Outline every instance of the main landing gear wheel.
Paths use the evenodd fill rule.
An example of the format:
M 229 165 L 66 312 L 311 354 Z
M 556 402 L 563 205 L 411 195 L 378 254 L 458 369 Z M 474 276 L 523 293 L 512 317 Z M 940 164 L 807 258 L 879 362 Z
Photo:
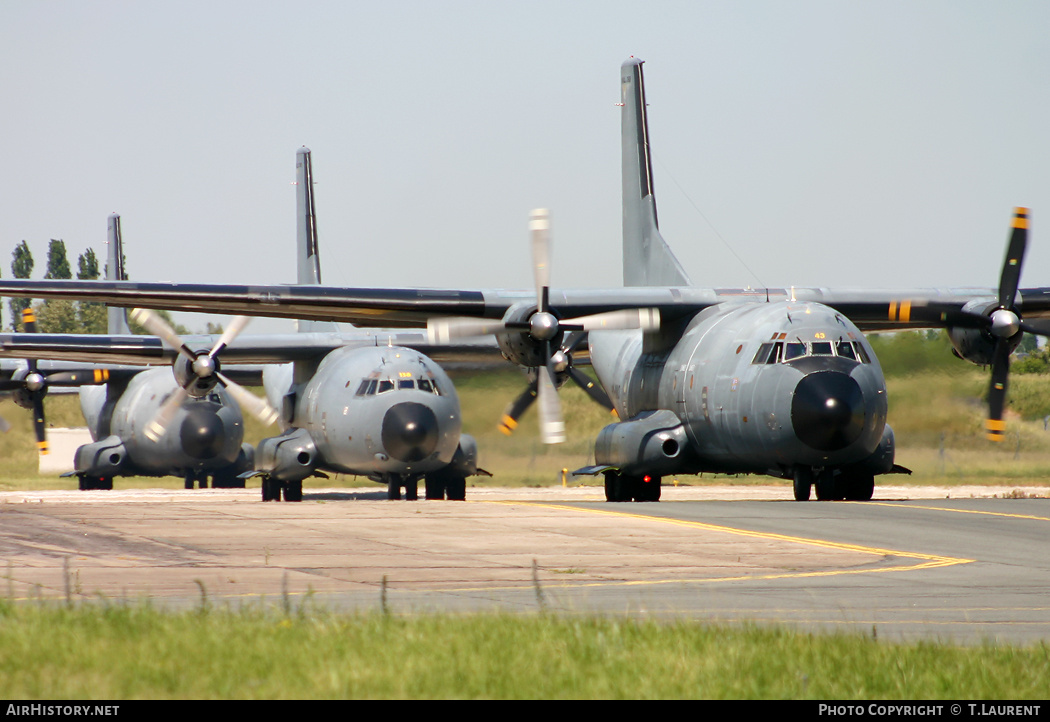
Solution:
M 298 481 L 291 481 L 283 483 L 284 502 L 302 502 L 302 480 Z
M 466 477 L 445 470 L 441 470 L 425 475 L 425 499 L 430 500 L 465 500 Z
M 874 489 L 874 474 L 861 472 L 846 475 L 844 473 L 838 480 L 843 499 L 851 501 L 871 501 Z
M 829 501 L 842 500 L 844 496 L 842 489 L 843 484 L 841 484 L 839 479 L 835 477 L 833 471 L 829 469 L 826 469 L 815 478 L 816 496 L 819 501 Z
M 603 474 L 605 478 L 605 493 L 607 502 L 648 501 L 660 501 L 662 477 L 654 476 L 642 476 L 622 474 L 614 471 L 607 471 Z
M 78 482 L 79 490 L 112 490 L 113 486 L 113 477 L 105 477 L 93 476 L 85 474 L 78 474 Z
M 196 484 L 200 489 L 204 489 L 208 488 L 208 477 L 206 473 L 200 473 L 196 474 L 192 473 L 187 473 L 184 478 L 185 484 L 185 489 L 190 490 L 194 489 Z
M 401 500 L 401 487 L 400 480 L 396 477 L 389 477 L 387 481 L 387 500 Z
M 813 482 L 813 475 L 811 469 L 800 468 L 795 470 L 794 474 L 793 485 L 794 499 L 797 501 L 807 501 L 810 499 Z
M 262 502 L 275 501 L 279 501 L 281 493 L 281 481 L 267 477 L 262 477 Z

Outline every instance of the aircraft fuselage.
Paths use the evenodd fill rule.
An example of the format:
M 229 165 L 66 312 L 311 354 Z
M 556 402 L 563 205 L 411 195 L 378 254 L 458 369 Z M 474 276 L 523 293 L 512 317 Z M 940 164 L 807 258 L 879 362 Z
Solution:
M 882 443 L 876 474 L 892 468 L 892 436 L 886 425 L 887 397 L 881 366 L 861 332 L 843 315 L 820 303 L 787 301 L 768 303 L 727 303 L 714 306 L 693 317 L 670 348 L 646 350 L 646 340 L 640 331 L 592 332 L 589 339 L 593 365 L 623 421 L 606 429 L 596 446 L 596 463 L 614 465 L 628 473 L 654 474 L 712 472 L 769 474 L 789 479 L 800 467 L 810 470 L 837 469 L 870 462 Z M 637 420 L 637 430 L 628 425 Z
M 101 386 L 85 386 L 80 389 L 81 406 L 94 442 L 78 449 L 76 461 L 76 472 L 97 477 L 110 477 L 114 475 L 177 475 L 190 476 L 223 471 L 232 479 L 241 469 L 233 469 L 241 454 L 244 431 L 241 410 L 219 385 L 201 398 L 187 397 L 159 439 L 153 440 L 144 433 L 163 403 L 178 388 L 170 367 L 158 367 L 135 374 L 126 384 L 114 382 Z
M 418 477 L 449 465 L 460 445 L 461 419 L 458 398 L 451 380 L 438 364 L 413 349 L 394 346 L 348 346 L 329 353 L 305 383 L 295 384 L 292 365 L 267 368 L 263 375 L 268 395 L 277 409 L 294 403 L 291 425 L 298 429 L 303 443 L 302 474 L 307 476 L 314 468 L 381 479 L 389 475 Z M 260 461 L 266 469 L 266 457 L 260 444 Z M 308 458 L 315 452 L 307 447 L 312 441 L 318 458 Z M 282 437 L 264 442 L 275 446 Z M 309 435 L 309 442 L 302 438 L 303 432 Z

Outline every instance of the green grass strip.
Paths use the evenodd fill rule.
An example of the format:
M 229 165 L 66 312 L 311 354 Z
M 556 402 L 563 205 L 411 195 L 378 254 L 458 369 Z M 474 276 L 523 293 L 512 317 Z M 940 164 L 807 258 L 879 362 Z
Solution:
M 314 611 L 287 614 L 270 607 L 164 612 L 146 605 L 89 604 L 70 608 L 47 605 L 18 605 L 0 602 L 0 695 L 9 699 L 266 698 L 525 699 L 545 698 L 866 699 L 1044 699 L 1050 696 L 1050 647 L 1045 643 L 1024 647 L 995 645 L 957 646 L 931 642 L 900 644 L 854 634 L 809 634 L 782 628 L 547 615 L 345 615 Z

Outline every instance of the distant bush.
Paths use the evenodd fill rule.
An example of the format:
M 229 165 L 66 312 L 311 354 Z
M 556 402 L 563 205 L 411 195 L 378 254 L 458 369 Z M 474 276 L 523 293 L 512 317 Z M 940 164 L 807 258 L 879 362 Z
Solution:
M 1050 373 L 1050 347 L 1030 352 L 1022 358 L 1015 360 L 1011 366 L 1011 373 L 1020 374 L 1046 374 Z
M 961 373 L 971 369 L 972 365 L 955 357 L 946 332 L 942 330 L 906 331 L 869 335 L 868 339 L 887 376 L 900 376 L 929 371 L 942 371 L 948 373 Z

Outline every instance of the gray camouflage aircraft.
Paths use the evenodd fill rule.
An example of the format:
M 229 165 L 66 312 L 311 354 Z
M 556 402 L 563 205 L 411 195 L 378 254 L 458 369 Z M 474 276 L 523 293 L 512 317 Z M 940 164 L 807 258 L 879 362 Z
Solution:
M 111 308 L 111 335 L 0 334 L 0 356 L 141 366 L 111 369 L 107 386 L 82 389 L 83 409 L 96 441 L 78 450 L 76 465 L 82 488 L 111 488 L 114 473 L 168 474 L 187 467 L 188 489 L 195 478 L 205 486 L 203 458 L 224 460 L 235 438 L 239 452 L 214 475 L 215 486 L 244 486 L 246 477 L 262 476 L 262 500 L 301 501 L 303 479 L 329 471 L 366 476 L 387 485 L 388 498 L 416 499 L 418 479 L 424 479 L 427 499 L 464 499 L 466 477 L 478 473 L 476 441 L 461 432 L 460 408 L 453 384 L 441 366 L 413 347 L 428 348 L 425 333 L 389 330 L 338 332 L 332 323 L 299 322 L 299 333 L 238 337 L 248 318 L 235 319 L 222 336 L 179 337 L 160 317 L 138 308 L 132 315 L 158 337 L 120 335 L 129 333 L 122 310 Z M 320 273 L 310 151 L 304 148 L 297 152 L 297 247 L 299 284 L 320 284 Z M 238 402 L 266 423 L 281 419 L 283 434 L 263 440 L 253 456 L 251 445 L 239 443 L 243 435 L 240 411 L 228 396 L 233 392 Z M 273 406 L 240 388 L 230 375 L 258 385 L 261 372 L 242 364 L 268 364 L 260 377 Z M 111 217 L 110 269 L 118 269 L 121 258 L 119 220 Z M 475 346 L 450 350 L 458 356 L 468 351 L 491 356 L 494 350 Z M 141 364 L 171 364 L 174 369 L 154 368 L 142 371 Z M 132 450 L 147 461 L 132 463 Z M 234 365 L 223 373 L 220 358 Z
M 250 286 L 193 284 L 0 281 L 0 295 L 102 300 L 117 305 L 408 326 L 426 325 L 432 342 L 494 333 L 505 358 L 536 372 L 542 434 L 552 444 L 565 438 L 556 393 L 582 332 L 587 332 L 592 365 L 621 419 L 601 431 L 595 445 L 595 464 L 579 473 L 603 473 L 608 501 L 659 500 L 662 476 L 706 472 L 765 474 L 794 481 L 794 498 L 808 500 L 815 485 L 818 499 L 871 499 L 876 475 L 908 471 L 894 464 L 894 435 L 887 423 L 886 385 L 880 365 L 862 332 L 945 327 L 959 358 L 992 367 L 987 428 L 990 440 L 1002 440 L 1009 357 L 1025 332 L 1046 335 L 1050 328 L 1050 288 L 1018 289 L 1028 225 L 1026 209 L 1017 209 L 998 289 L 835 290 L 818 288 L 714 289 L 693 287 L 658 230 L 641 60 L 631 58 L 621 65 L 624 288 L 551 291 L 549 284 L 549 222 L 546 212 L 535 212 L 532 221 L 536 291 L 339 288 L 324 286 Z
M 15 335 L 39 347 L 28 354 L 27 368 L 1 383 L 13 389 L 17 403 L 32 409 L 40 453 L 47 453 L 43 400 L 49 389 L 79 387 L 81 407 L 93 441 L 76 449 L 72 474 L 78 477 L 80 490 L 112 489 L 114 476 L 182 476 L 190 489 L 196 481 L 203 489 L 210 474 L 214 487 L 244 486 L 238 475 L 252 468 L 253 447 L 243 443 L 243 420 L 240 409 L 224 388 L 216 388 L 198 396 L 188 396 L 175 405 L 167 404 L 179 387 L 169 369 L 107 363 L 98 366 L 70 361 L 37 361 L 41 358 L 50 359 L 46 341 L 50 334 L 36 334 L 34 313 L 30 307 L 23 312 L 26 334 Z M 108 219 L 107 278 L 123 281 L 123 252 L 119 214 L 111 214 Z M 130 334 L 124 309 L 108 309 L 108 334 Z M 233 374 L 244 382 L 260 383 L 262 370 L 241 369 Z M 151 430 L 161 410 L 166 409 L 163 429 Z M 66 343 L 78 336 L 62 335 Z M 94 344 L 102 337 L 86 336 Z

